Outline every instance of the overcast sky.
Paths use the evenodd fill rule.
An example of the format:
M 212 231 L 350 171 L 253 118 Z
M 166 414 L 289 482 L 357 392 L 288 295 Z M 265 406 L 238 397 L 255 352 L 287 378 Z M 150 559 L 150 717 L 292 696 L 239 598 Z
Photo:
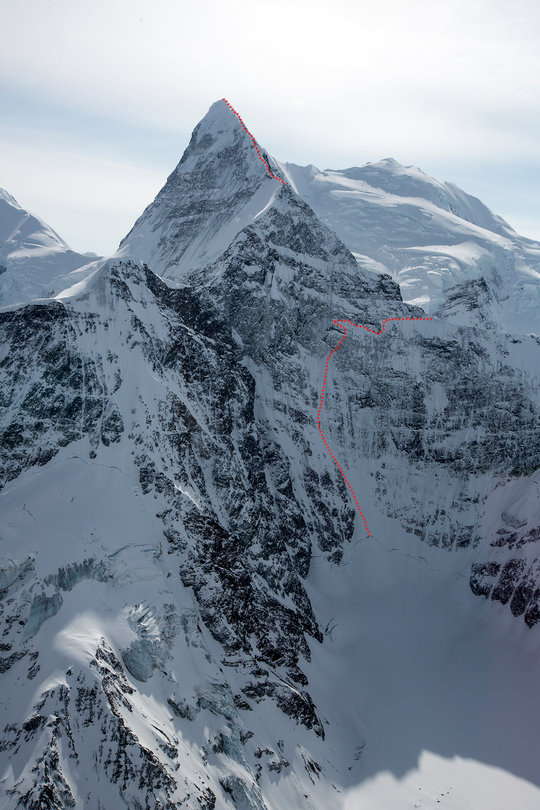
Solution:
M 258 141 L 279 159 L 326 168 L 343 168 L 389 157 L 418 166 L 441 181 L 450 180 L 478 197 L 523 234 L 540 239 L 540 7 L 538 0 L 276 0 L 266 3 L 244 0 L 18 0 L 9 4 L 4 0 L 1 7 L 0 83 L 3 115 L 0 131 L 0 183 L 26 208 L 42 217 L 77 250 L 111 253 L 179 161 L 193 128 L 214 101 L 225 96 L 238 111 Z

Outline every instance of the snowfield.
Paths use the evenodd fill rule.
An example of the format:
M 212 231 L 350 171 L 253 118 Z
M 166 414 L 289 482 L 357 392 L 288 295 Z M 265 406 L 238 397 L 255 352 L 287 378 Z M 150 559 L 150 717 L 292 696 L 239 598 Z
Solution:
M 0 433 L 0 711 L 0 805 L 7 810 L 46 808 L 89 810 L 293 810 L 536 810 L 540 807 L 538 689 L 540 622 L 540 388 L 538 290 L 540 248 L 464 192 L 390 160 L 338 172 L 280 163 L 260 149 L 283 185 L 269 177 L 234 113 L 219 101 L 199 124 L 179 164 L 112 257 L 77 264 L 63 241 L 3 192 L 0 227 L 12 216 L 18 225 L 1 231 L 8 268 L 0 277 Z M 423 318 L 431 321 L 391 321 L 381 336 L 353 328 L 329 367 L 321 427 L 366 513 L 370 537 L 320 436 L 316 419 L 326 359 L 343 335 L 332 322 L 343 317 L 378 331 L 386 318 Z

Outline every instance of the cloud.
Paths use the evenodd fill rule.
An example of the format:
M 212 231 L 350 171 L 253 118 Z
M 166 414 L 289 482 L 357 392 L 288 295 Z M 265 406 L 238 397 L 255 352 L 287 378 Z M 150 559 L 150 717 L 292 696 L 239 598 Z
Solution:
M 536 102 L 536 81 L 540 60 L 534 34 L 540 26 L 540 10 L 535 2 L 514 1 L 510 14 L 498 0 L 463 1 L 383 0 L 379 3 L 337 0 L 331 3 L 275 0 L 271 8 L 242 0 L 191 4 L 170 0 L 155 0 L 151 6 L 141 0 L 54 1 L 46 5 L 39 0 L 11 4 L 4 13 L 4 27 L 11 35 L 4 38 L 1 58 L 13 81 L 45 92 L 52 101 L 70 98 L 74 106 L 91 107 L 102 114 L 119 114 L 147 125 L 160 113 L 162 126 L 176 126 L 187 108 L 190 118 L 227 92 L 240 104 L 280 110 L 299 116 L 297 100 L 322 116 L 340 111 L 361 123 L 364 103 L 376 108 L 403 98 L 411 102 L 436 94 L 459 96 L 464 103 L 500 102 L 502 97 L 520 98 L 520 103 Z
M 21 133 L 17 143 L 0 136 L 0 152 L 10 157 L 1 167 L 1 185 L 10 191 L 20 205 L 41 217 L 65 239 L 72 248 L 81 252 L 92 251 L 105 255 L 112 253 L 145 207 L 155 196 L 164 183 L 168 172 L 125 161 L 114 160 L 75 150 L 68 151 L 42 139 L 32 140 L 31 133 Z
M 535 0 L 514 0 L 511 7 L 502 0 L 408 0 L 333 0 L 331 4 L 320 0 L 274 0 L 271 6 L 243 0 L 188 2 L 176 0 L 77 0 L 22 0 L 5 7 L 0 68 L 14 121 L 29 135 L 50 134 L 44 149 L 66 141 L 66 129 L 77 154 L 96 154 L 103 162 L 102 178 L 108 191 L 113 174 L 120 182 L 125 174 L 105 171 L 105 162 L 126 159 L 144 171 L 162 173 L 172 170 L 188 140 L 189 132 L 215 99 L 227 96 L 265 147 L 282 159 L 338 168 L 390 156 L 432 172 L 436 166 L 441 179 L 455 179 L 449 171 L 461 161 L 471 168 L 471 184 L 475 182 L 474 162 L 539 166 L 538 139 L 540 124 L 537 78 L 540 73 L 540 7 Z M 76 159 L 59 168 L 55 189 L 70 184 L 82 163 Z M 8 149 L 10 132 L 4 129 L 3 140 Z M 514 189 L 527 182 L 521 174 Z M 133 183 L 125 197 L 133 199 Z

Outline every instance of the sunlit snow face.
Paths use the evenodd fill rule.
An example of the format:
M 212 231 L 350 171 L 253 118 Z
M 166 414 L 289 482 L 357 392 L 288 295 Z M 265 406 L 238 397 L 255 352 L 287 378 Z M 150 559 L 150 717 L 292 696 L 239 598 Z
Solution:
M 388 155 L 424 167 L 430 174 L 462 184 L 531 235 L 536 227 L 538 168 L 537 136 L 539 119 L 535 78 L 540 72 L 537 44 L 540 10 L 535 0 L 518 0 L 510 7 L 499 0 L 441 2 L 387 0 L 379 5 L 340 0 L 331 4 L 277 1 L 270 19 L 266 8 L 241 1 L 225 5 L 214 1 L 198 6 L 160 0 L 152 5 L 117 0 L 107 5 L 59 2 L 51 6 L 31 0 L 22 9 L 15 4 L 4 11 L 3 77 L 4 113 L 11 124 L 1 134 L 2 181 L 22 203 L 42 213 L 76 249 L 110 253 L 175 164 L 193 126 L 214 99 L 227 95 L 251 128 L 277 156 L 299 163 L 314 163 L 322 167 L 356 165 Z

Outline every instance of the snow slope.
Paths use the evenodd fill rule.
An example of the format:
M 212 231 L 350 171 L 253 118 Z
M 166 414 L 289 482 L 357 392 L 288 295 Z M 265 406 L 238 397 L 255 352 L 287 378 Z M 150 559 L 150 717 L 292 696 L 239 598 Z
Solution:
M 450 183 L 440 183 L 413 166 L 404 167 L 391 158 L 357 168 L 321 171 L 313 166 L 284 165 L 289 180 L 322 220 L 335 231 L 355 255 L 360 267 L 390 274 L 399 284 L 405 301 L 421 306 L 429 313 L 440 312 L 455 322 L 467 324 L 487 317 L 508 332 L 521 334 L 540 333 L 540 244 L 520 236 L 501 218 L 492 214 L 483 203 Z
M 384 318 L 420 316 L 389 276 L 364 269 L 292 187 L 265 178 L 261 161 L 251 164 L 234 116 L 217 104 L 198 128 L 174 176 L 125 241 L 148 253 L 95 262 L 88 277 L 55 297 L 0 311 L 1 559 L 0 563 L 1 661 L 0 797 L 6 810 L 43 805 L 101 810 L 108 807 L 267 810 L 375 810 L 446 807 L 450 810 L 532 810 L 540 803 L 537 669 L 540 625 L 539 371 L 534 337 L 508 337 L 479 319 L 464 323 L 437 316 L 430 322 L 394 321 L 380 337 L 353 329 L 329 368 L 322 428 L 368 516 L 370 539 L 316 427 L 325 360 L 342 336 L 332 319 L 345 318 L 379 329 Z
M 0 188 L 0 307 L 52 295 L 70 286 L 87 273 L 83 268 L 89 263 L 89 257 L 72 251 L 56 232 L 40 219 L 23 209 L 9 193 Z
M 185 272 L 212 262 L 219 257 L 238 233 L 266 210 L 274 198 L 281 184 L 270 176 L 255 150 L 251 139 L 244 131 L 237 117 L 224 101 L 220 100 L 214 103 L 206 115 L 194 130 L 189 144 L 180 162 L 157 197 L 145 210 L 132 229 L 121 242 L 117 255 L 136 257 L 146 262 L 161 276 L 174 284 L 180 283 Z M 262 155 L 267 164 L 275 168 L 275 161 L 262 149 Z

